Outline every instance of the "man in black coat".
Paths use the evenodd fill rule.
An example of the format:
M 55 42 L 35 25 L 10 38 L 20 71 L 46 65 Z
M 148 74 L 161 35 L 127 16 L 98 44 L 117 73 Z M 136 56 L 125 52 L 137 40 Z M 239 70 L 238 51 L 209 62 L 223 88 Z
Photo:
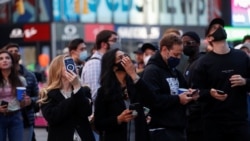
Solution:
M 149 62 L 144 71 L 143 77 L 144 81 L 148 83 L 156 98 L 156 102 L 151 108 L 151 116 L 152 118 L 150 124 L 149 123 L 152 141 L 167 141 L 172 140 L 185 141 L 186 139 L 185 135 L 186 121 L 186 104 L 193 100 L 193 98 L 188 96 L 191 94 L 192 90 L 186 92 L 180 93 L 178 91 L 179 88 L 187 88 L 186 82 L 183 76 L 176 68 L 180 61 L 181 56 L 183 48 L 181 38 L 173 34 L 167 34 L 161 39 L 160 44 L 160 51 L 150 58 Z

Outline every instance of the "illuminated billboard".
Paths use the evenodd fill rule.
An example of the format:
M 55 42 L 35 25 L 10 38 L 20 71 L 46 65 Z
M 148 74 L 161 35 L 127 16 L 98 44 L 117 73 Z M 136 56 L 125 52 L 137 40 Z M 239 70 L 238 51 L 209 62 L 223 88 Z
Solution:
M 250 28 L 236 27 L 224 27 L 226 31 L 227 35 L 227 41 L 231 41 L 242 40 L 245 35 L 250 35 Z
M 55 22 L 76 22 L 89 23 L 122 24 L 145 25 L 179 25 L 202 26 L 206 26 L 208 23 L 208 0 L 191 0 L 187 1 L 181 0 L 121 0 L 53 0 L 53 18 Z
M 232 25 L 235 26 L 250 26 L 250 0 L 231 0 L 232 19 Z

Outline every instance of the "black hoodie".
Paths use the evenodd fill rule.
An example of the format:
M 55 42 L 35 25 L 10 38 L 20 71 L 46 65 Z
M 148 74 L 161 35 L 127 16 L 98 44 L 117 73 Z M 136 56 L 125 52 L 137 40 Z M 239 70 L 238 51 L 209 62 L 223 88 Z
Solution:
M 159 51 L 153 56 L 151 57 L 148 63 L 148 64 L 144 70 L 143 78 L 145 82 L 149 84 L 150 88 L 154 93 L 156 98 L 156 101 L 151 110 L 151 116 L 152 118 L 150 124 L 150 128 L 159 128 L 184 129 L 186 125 L 186 106 L 183 106 L 180 102 L 178 94 L 178 88 L 186 88 L 186 83 L 184 78 L 180 72 L 178 70 L 169 68 L 163 59 Z

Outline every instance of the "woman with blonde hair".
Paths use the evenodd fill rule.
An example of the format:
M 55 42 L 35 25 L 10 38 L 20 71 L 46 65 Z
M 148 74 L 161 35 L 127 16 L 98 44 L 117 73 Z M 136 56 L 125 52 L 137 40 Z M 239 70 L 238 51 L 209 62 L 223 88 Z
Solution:
M 88 116 L 92 113 L 91 109 L 90 90 L 88 87 L 81 87 L 79 79 L 77 74 L 72 71 L 67 71 L 64 64 L 64 60 L 65 56 L 64 55 L 60 55 L 55 58 L 52 61 L 49 68 L 48 77 L 47 87 L 43 89 L 40 93 L 40 98 L 39 103 L 41 104 L 41 108 L 43 115 L 47 121 L 49 126 L 48 133 L 48 141 L 62 140 L 73 141 L 94 141 L 94 137 L 91 130 L 90 124 L 88 120 Z

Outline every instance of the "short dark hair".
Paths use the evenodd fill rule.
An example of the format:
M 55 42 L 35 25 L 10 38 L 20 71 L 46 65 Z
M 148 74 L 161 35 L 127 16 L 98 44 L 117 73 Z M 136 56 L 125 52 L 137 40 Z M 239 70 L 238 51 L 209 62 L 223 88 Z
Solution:
M 165 35 L 164 35 L 160 41 L 160 50 L 162 50 L 162 47 L 165 46 L 168 48 L 166 49 L 172 49 L 173 47 L 173 45 L 178 44 L 176 45 L 181 45 L 182 43 L 182 42 L 181 38 L 173 34 L 167 34 Z
M 75 39 L 74 39 L 70 42 L 68 46 L 69 52 L 73 51 L 71 50 L 76 50 L 79 44 L 84 43 L 85 43 L 83 39 L 81 38 L 77 38 Z
M 19 51 L 19 45 L 16 43 L 9 43 L 3 47 L 5 48 L 3 49 L 8 50 L 9 48 L 16 47 Z
M 96 48 L 98 51 L 101 47 L 101 43 L 104 42 L 108 42 L 108 39 L 113 35 L 111 34 L 117 35 L 117 33 L 113 31 L 109 30 L 103 30 L 97 34 L 95 44 L 96 44 Z
M 245 43 L 246 40 L 250 40 L 250 35 L 246 35 L 243 37 L 243 41 L 241 42 Z

